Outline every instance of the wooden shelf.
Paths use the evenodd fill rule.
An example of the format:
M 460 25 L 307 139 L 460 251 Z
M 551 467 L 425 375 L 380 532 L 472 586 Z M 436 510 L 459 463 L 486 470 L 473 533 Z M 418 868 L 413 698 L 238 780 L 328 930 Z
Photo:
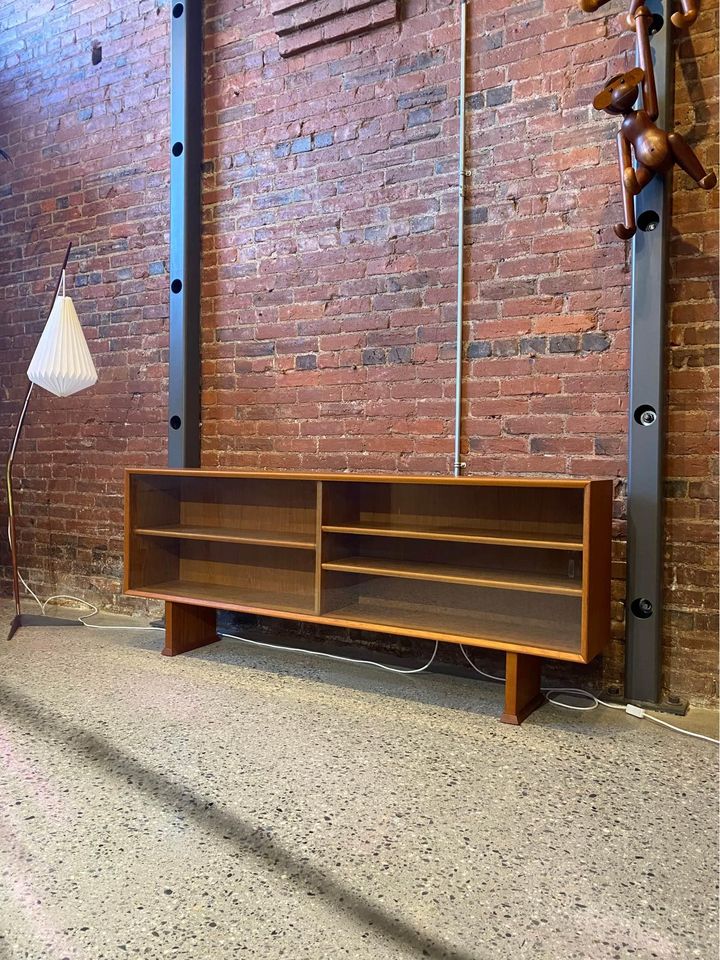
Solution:
M 582 537 L 554 533 L 550 534 L 493 530 L 471 532 L 471 528 L 447 527 L 418 528 L 414 525 L 397 523 L 391 525 L 367 522 L 362 522 L 351 525 L 326 524 L 322 526 L 323 532 L 403 538 L 507 545 L 533 548 L 578 551 L 583 549 Z
M 177 525 L 164 525 L 155 527 L 141 527 L 134 530 L 134 534 L 144 536 L 199 540 L 231 543 L 258 544 L 281 547 L 315 550 L 315 543 L 309 534 L 267 531 L 258 530 L 252 531 L 242 531 L 213 526 Z
M 575 624 L 561 621 L 551 624 L 545 621 L 534 621 L 524 610 L 513 617 L 487 613 L 477 614 L 466 611 L 454 611 L 450 614 L 444 610 L 438 610 L 427 604 L 397 606 L 393 604 L 383 605 L 374 598 L 372 602 L 358 601 L 324 611 L 324 616 L 337 622 L 368 623 L 434 639 L 468 642 L 480 646 L 516 646 L 524 651 L 531 651 L 536 648 L 568 654 L 564 659 L 580 659 L 580 639 Z
M 612 481 L 501 477 L 427 477 L 181 470 L 128 470 L 125 483 L 125 591 L 133 596 L 166 601 L 165 656 L 175 656 L 217 641 L 216 609 L 493 649 L 506 652 L 505 723 L 520 723 L 543 701 L 540 675 L 541 657 L 586 664 L 603 649 L 609 638 Z
M 580 597 L 582 593 L 581 582 L 555 576 L 509 570 L 482 570 L 437 563 L 426 563 L 413 561 L 375 558 L 359 556 L 322 563 L 322 569 L 329 570 L 410 579 L 481 586 L 509 590 Z
M 214 641 L 214 608 L 503 650 L 508 655 L 508 691 L 539 689 L 539 669 L 533 661 L 541 656 L 586 663 L 601 651 L 609 639 L 612 481 L 606 480 L 549 480 L 545 478 L 443 478 L 376 475 L 131 470 L 126 473 L 126 541 L 124 587 L 130 595 L 167 601 L 168 628 L 165 653 L 170 656 Z M 534 696 L 505 712 L 519 719 Z
M 312 614 L 314 606 L 314 598 L 310 596 L 304 597 L 296 596 L 283 592 L 272 592 L 249 587 L 203 583 L 181 580 L 172 580 L 148 585 L 127 592 L 137 595 L 173 601 L 202 602 L 222 608 L 239 609 L 271 615 L 270 611 L 281 611 L 285 613 Z

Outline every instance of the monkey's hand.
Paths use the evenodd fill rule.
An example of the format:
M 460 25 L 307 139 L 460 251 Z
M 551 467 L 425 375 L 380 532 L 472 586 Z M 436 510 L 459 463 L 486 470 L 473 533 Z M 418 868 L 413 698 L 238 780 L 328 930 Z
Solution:
M 637 27 L 636 19 L 639 17 L 646 17 L 650 22 L 652 19 L 652 14 L 648 8 L 641 3 L 634 2 L 624 19 L 626 27 L 631 30 L 636 31 Z
M 629 240 L 636 234 L 636 227 L 627 228 L 624 223 L 617 223 L 614 227 L 615 234 L 622 240 Z

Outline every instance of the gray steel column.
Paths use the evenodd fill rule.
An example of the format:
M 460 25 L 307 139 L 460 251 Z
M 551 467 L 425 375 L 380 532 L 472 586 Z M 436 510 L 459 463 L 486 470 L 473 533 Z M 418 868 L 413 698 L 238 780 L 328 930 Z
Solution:
M 659 701 L 661 686 L 662 643 L 663 513 L 663 462 L 665 423 L 665 367 L 666 289 L 670 209 L 669 192 L 670 175 L 665 179 L 656 177 L 635 199 L 638 230 L 633 240 L 630 380 L 626 624 L 626 660 L 625 695 L 627 699 L 654 702 Z M 672 28 L 670 20 L 670 0 L 646 0 L 646 5 L 654 15 L 653 34 L 651 38 L 659 106 L 658 125 L 668 131 L 672 125 Z
M 170 178 L 170 293 L 168 447 L 168 465 L 172 467 L 198 467 L 200 463 L 200 260 L 202 149 L 202 53 L 203 37 L 202 0 L 182 0 L 171 7 Z

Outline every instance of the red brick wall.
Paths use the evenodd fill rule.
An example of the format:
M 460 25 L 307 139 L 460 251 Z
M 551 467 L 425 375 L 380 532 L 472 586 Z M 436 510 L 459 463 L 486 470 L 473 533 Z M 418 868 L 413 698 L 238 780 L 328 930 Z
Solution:
M 445 473 L 451 472 L 456 252 L 458 40 L 457 5 L 435 0 L 407 0 L 398 21 L 284 58 L 269 0 L 206 2 L 206 157 L 203 253 L 203 465 Z M 66 237 L 79 235 L 81 247 L 72 268 L 79 311 L 92 338 L 101 380 L 95 391 L 64 402 L 37 396 L 23 449 L 23 548 L 42 589 L 74 588 L 111 602 L 120 572 L 120 473 L 126 464 L 163 464 L 167 328 L 167 44 L 168 4 L 118 2 L 112 15 L 98 2 L 71 0 L 58 6 L 49 30 L 37 3 L 16 3 L 0 46 L 0 144 L 14 154 L 14 168 L 0 168 L 0 218 L 10 254 L 0 265 L 4 314 L 1 431 L 7 437 L 52 280 Z M 629 286 L 627 251 L 611 232 L 619 213 L 614 137 L 616 125 L 587 106 L 598 86 L 633 57 L 615 16 L 583 15 L 572 0 L 538 0 L 517 4 L 474 0 L 469 9 L 466 283 L 467 349 L 464 433 L 467 473 L 567 473 L 618 477 L 616 617 L 621 618 Z M 667 678 L 674 692 L 713 698 L 712 587 L 715 495 L 706 485 L 715 463 L 708 423 L 717 401 L 711 390 L 714 296 L 713 201 L 678 175 L 676 265 L 672 296 L 669 594 Z M 717 49 L 716 3 L 706 0 L 699 23 L 679 46 L 678 126 L 709 153 L 717 93 L 709 82 Z M 621 675 L 622 645 L 618 638 L 604 662 L 607 680 Z M 91 66 L 92 41 L 103 43 L 103 62 Z
M 0 166 L 0 309 L 3 315 L 0 336 L 0 430 L 4 449 L 26 388 L 25 371 L 47 314 L 58 269 L 69 239 L 75 244 L 67 280 L 101 377 L 94 389 L 61 401 L 38 389 L 34 395 L 18 460 L 21 554 L 32 583 L 45 595 L 62 589 L 113 604 L 122 570 L 122 477 L 125 464 L 148 461 L 162 464 L 165 433 L 167 329 L 167 210 L 169 102 L 168 75 L 168 8 L 148 0 L 108 4 L 76 0 L 4 3 L 0 11 L 0 143 L 14 162 Z M 102 43 L 102 63 L 92 66 L 92 44 Z
M 682 172 L 675 171 L 673 201 L 674 209 L 668 335 L 668 433 L 666 467 L 667 510 L 665 657 L 665 683 L 670 688 L 698 698 L 717 699 L 718 689 L 718 524 L 718 191 L 700 191 Z M 689 139 L 706 165 L 720 174 L 718 151 L 718 0 L 704 0 L 701 15 L 692 31 L 678 37 L 675 94 L 675 120 L 677 129 Z

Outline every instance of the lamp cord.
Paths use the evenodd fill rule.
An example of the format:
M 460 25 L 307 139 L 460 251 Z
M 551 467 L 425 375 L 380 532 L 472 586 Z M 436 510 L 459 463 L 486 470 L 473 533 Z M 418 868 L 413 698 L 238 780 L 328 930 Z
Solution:
M 718 739 L 684 729 L 652 716 L 643 709 L 631 704 L 615 704 L 604 701 L 591 692 L 580 688 L 560 687 L 545 687 L 540 689 L 547 701 L 561 708 L 581 712 L 593 711 L 599 706 L 622 711 L 631 716 L 642 718 L 661 725 L 678 733 L 715 744 L 720 744 Z M 460 644 L 461 651 L 469 664 L 477 673 L 487 678 L 505 684 L 505 677 L 500 677 L 487 673 L 476 666 L 468 655 L 463 645 Z M 560 695 L 571 695 L 585 698 L 592 702 L 586 706 L 566 703 L 555 698 Z
M 630 704 L 615 704 L 604 701 L 591 692 L 580 688 L 560 687 L 541 687 L 547 701 L 560 708 L 581 712 L 593 711 L 600 705 L 611 709 L 620 710 L 634 717 L 646 719 L 681 734 L 719 745 L 720 740 L 680 728 L 650 715 L 643 709 Z M 254 640 L 219 631 L 218 636 L 239 641 L 250 645 L 288 652 L 305 654 L 338 661 L 371 666 L 391 673 L 410 675 L 426 671 L 435 660 L 440 642 L 436 640 L 432 655 L 422 667 L 406 669 L 393 667 L 375 661 L 345 657 L 324 652 L 275 644 Z M 91 624 L 86 621 L 100 612 L 96 605 L 82 598 L 69 595 L 53 595 L 42 602 L 18 571 L 20 582 L 37 603 L 44 616 L 47 605 L 53 600 L 64 599 L 79 602 L 89 608 L 90 613 L 77 618 L 79 623 L 88 628 L 112 630 L 149 630 L 164 631 L 164 627 L 146 626 L 120 626 Z M 467 653 L 463 644 L 459 644 L 461 652 L 473 670 L 482 676 L 498 683 L 505 684 L 505 678 L 488 673 L 475 665 Z M 586 706 L 569 704 L 555 698 L 559 695 L 571 695 L 585 698 L 592 702 Z M 12 546 L 11 524 L 8 519 L 8 540 Z

